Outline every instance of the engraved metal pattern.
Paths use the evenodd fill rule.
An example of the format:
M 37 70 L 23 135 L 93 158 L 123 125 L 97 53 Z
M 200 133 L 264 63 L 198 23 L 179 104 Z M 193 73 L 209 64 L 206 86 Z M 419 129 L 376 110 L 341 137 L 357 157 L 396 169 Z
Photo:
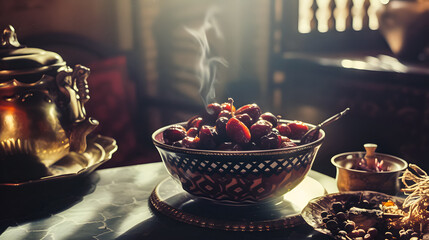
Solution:
M 189 149 L 170 146 L 162 143 L 159 137 L 162 136 L 162 131 L 169 126 L 160 129 L 153 134 L 153 141 L 170 175 L 182 185 L 183 189 L 193 195 L 207 198 L 218 201 L 245 202 L 255 202 L 285 194 L 299 184 L 307 174 L 310 169 L 324 138 L 324 132 L 321 132 L 319 139 L 311 143 L 300 146 L 290 148 L 270 150 L 232 152 L 234 151 L 209 151 L 194 149 Z
M 300 154 L 294 155 L 284 158 L 276 158 L 259 161 L 251 161 L 229 162 L 222 161 L 222 159 L 216 160 L 203 160 L 199 158 L 191 158 L 184 156 L 183 157 L 177 154 L 166 153 L 165 160 L 168 161 L 168 164 L 184 171 L 188 171 L 192 173 L 199 172 L 203 172 L 208 175 L 219 174 L 225 175 L 230 174 L 242 175 L 259 174 L 268 176 L 281 173 L 282 171 L 291 172 L 293 169 L 298 170 L 303 167 L 305 167 L 310 163 L 314 156 L 315 152 L 314 151 L 310 151 Z
M 248 162 L 234 162 L 236 163 L 193 159 L 177 157 L 173 154 L 168 154 L 163 158 L 164 162 L 172 176 L 179 180 L 185 190 L 191 194 L 217 200 L 226 200 L 239 202 L 246 201 L 258 201 L 279 195 L 285 193 L 300 183 L 311 167 L 311 164 L 317 150 L 317 149 L 302 155 L 285 158 Z

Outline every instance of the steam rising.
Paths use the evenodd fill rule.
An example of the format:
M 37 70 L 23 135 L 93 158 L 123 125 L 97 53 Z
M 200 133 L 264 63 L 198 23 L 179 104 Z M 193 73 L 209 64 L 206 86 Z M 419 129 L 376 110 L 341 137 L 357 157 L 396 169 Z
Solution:
M 210 8 L 207 13 L 205 17 L 204 21 L 201 27 L 197 29 L 190 29 L 185 27 L 185 30 L 189 33 L 196 39 L 200 46 L 201 50 L 201 55 L 199 59 L 198 64 L 196 68 L 196 73 L 201 85 L 199 91 L 205 106 L 214 101 L 215 97 L 215 88 L 214 86 L 216 79 L 217 64 L 221 64 L 227 67 L 227 61 L 223 58 L 210 56 L 210 49 L 206 33 L 210 30 L 213 30 L 218 38 L 224 39 L 217 22 L 214 16 L 219 10 L 216 8 Z

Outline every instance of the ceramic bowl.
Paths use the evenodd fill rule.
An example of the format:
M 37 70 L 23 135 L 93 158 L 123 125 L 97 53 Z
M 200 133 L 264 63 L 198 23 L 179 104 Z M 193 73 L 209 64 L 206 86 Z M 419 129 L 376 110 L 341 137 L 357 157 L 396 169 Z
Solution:
M 295 187 L 305 178 L 311 167 L 325 136 L 324 131 L 320 131 L 318 139 L 310 143 L 290 148 L 250 151 L 225 151 L 190 149 L 172 146 L 164 143 L 162 135 L 163 131 L 171 126 L 166 126 L 155 131 L 152 136 L 153 143 L 156 147 L 169 174 L 189 193 L 196 196 L 227 203 L 253 203 L 281 196 Z M 184 126 L 186 123 L 178 123 Z M 311 128 L 315 126 L 307 124 Z
M 354 169 L 351 169 L 355 160 L 364 158 L 366 152 L 346 152 L 334 156 L 331 160 L 332 164 L 336 167 L 337 171 L 336 177 L 337 185 L 339 191 L 374 191 L 394 195 L 398 193 L 399 189 L 399 177 L 403 171 L 407 168 L 408 165 L 406 161 L 398 157 L 386 154 L 379 153 L 375 153 L 375 156 L 379 159 L 383 160 L 383 163 L 388 171 L 376 172 L 372 172 Z

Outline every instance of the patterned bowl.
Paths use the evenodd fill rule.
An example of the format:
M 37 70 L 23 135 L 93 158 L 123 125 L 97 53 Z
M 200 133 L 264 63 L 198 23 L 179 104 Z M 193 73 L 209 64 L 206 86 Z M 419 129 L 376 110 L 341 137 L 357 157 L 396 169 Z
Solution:
M 170 125 L 159 129 L 153 133 L 152 139 L 170 175 L 189 193 L 195 196 L 226 203 L 255 203 L 260 201 L 279 197 L 296 187 L 306 176 L 312 165 L 326 134 L 321 130 L 317 140 L 310 143 L 289 148 L 251 151 L 224 151 L 191 149 L 172 146 L 164 143 L 162 134 Z M 315 125 L 306 124 L 311 128 Z M 178 123 L 184 126 L 186 123 Z M 281 121 L 288 122 L 286 119 Z

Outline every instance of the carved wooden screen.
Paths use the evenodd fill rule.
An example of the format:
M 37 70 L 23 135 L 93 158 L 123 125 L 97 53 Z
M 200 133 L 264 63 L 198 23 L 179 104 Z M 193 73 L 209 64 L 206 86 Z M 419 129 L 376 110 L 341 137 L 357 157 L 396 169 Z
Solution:
M 289 51 L 333 51 L 368 50 L 385 48 L 386 44 L 378 31 L 377 11 L 382 5 L 381 1 L 377 0 L 278 0 L 274 0 L 274 14 L 273 18 L 274 28 L 274 40 L 278 41 L 278 50 Z

